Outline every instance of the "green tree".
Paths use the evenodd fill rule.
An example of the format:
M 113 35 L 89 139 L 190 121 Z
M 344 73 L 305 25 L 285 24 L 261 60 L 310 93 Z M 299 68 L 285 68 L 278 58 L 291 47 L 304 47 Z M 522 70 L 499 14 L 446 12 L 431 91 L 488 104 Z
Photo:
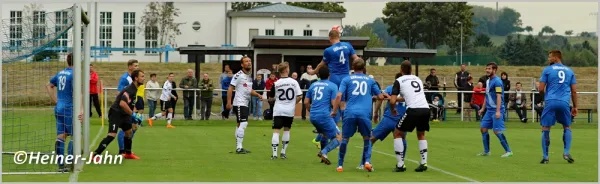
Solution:
M 571 36 L 573 34 L 573 30 L 568 30 L 566 31 L 565 32 L 566 37 L 567 36 Z
M 546 33 L 553 34 L 555 33 L 555 30 L 549 26 L 544 26 L 541 30 L 539 34 L 541 36 L 542 36 Z
M 473 32 L 478 35 L 483 34 L 489 34 L 489 29 L 491 29 L 487 26 L 495 26 L 492 24 L 493 25 L 489 25 L 490 21 L 487 19 L 483 17 L 479 17 L 473 16 L 472 21 L 475 27 L 473 28 Z
M 414 49 L 417 43 L 422 42 L 429 48 L 436 49 L 438 45 L 446 44 L 454 48 L 458 47 L 461 39 L 460 35 L 461 25 L 463 28 L 463 40 L 468 40 L 469 36 L 473 35 L 472 27 L 473 29 L 471 7 L 463 2 L 445 2 L 441 3 L 423 2 L 388 2 L 383 10 L 384 17 L 383 20 L 389 26 L 388 31 L 391 35 L 396 36 L 396 40 L 408 40 L 408 46 Z M 463 24 L 458 24 L 459 21 Z
M 523 43 L 520 39 L 520 35 L 517 35 L 517 39 L 516 37 L 515 39 L 513 35 L 508 35 L 510 36 L 507 36 L 505 41 L 500 50 L 499 57 L 502 59 L 507 60 L 510 64 L 515 65 L 524 65 L 523 56 L 522 51 L 523 53 Z
M 533 35 L 528 35 L 525 39 L 523 43 L 522 54 L 524 54 L 520 57 L 525 59 L 522 61 L 524 65 L 543 65 L 546 60 L 545 55 L 545 53 L 542 45 L 540 41 L 532 36 Z
M 534 29 L 530 26 L 527 26 L 523 29 L 530 34 L 533 30 Z
M 255 7 L 269 4 L 273 4 L 269 2 L 233 2 L 232 5 L 232 10 L 237 11 L 243 11 L 249 9 L 255 8 Z
M 326 12 L 332 12 L 345 13 L 347 10 L 342 6 L 342 2 L 287 2 L 286 4 L 288 5 L 306 8 L 309 9 L 321 11 Z
M 474 41 L 473 45 L 476 47 L 491 47 L 493 46 L 493 42 L 492 44 L 490 37 L 484 34 L 480 34 L 478 35 L 477 35 Z
M 597 50 L 593 48 L 587 40 L 585 40 L 582 44 L 581 46 L 583 50 L 584 49 L 591 51 L 594 54 L 596 55 Z
M 510 8 L 503 8 L 496 23 L 496 35 L 503 36 L 509 35 L 509 34 L 513 33 L 518 32 L 522 29 L 519 28 L 522 26 L 522 22 L 520 18 L 521 17 L 520 13 Z
M 138 32 L 144 32 L 146 37 L 158 40 L 158 45 L 152 47 L 159 48 L 164 47 L 164 45 L 172 41 L 176 36 L 181 34 L 179 27 L 182 23 L 175 23 L 175 17 L 179 17 L 180 13 L 179 9 L 175 7 L 173 2 L 152 2 L 148 3 L 141 18 L 140 25 L 138 28 Z M 159 51 L 159 62 L 162 62 L 162 57 L 163 51 Z
M 359 26 L 360 25 L 350 26 L 348 25 L 343 27 L 344 31 L 344 35 L 350 36 L 354 36 L 369 37 L 370 39 L 368 43 L 367 48 L 380 48 L 385 46 L 384 41 L 379 38 L 373 31 L 372 27 L 371 27 L 367 25 Z

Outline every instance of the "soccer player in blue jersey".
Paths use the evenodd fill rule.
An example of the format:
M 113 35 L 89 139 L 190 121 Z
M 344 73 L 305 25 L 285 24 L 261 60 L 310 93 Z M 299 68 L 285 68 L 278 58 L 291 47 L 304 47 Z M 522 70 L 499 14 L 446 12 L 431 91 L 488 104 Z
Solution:
M 504 87 L 502 80 L 496 74 L 498 67 L 496 63 L 492 62 L 487 64 L 485 69 L 488 77 L 483 107 L 481 109 L 478 113 L 481 115 L 486 111 L 481 121 L 480 126 L 484 148 L 484 152 L 478 154 L 478 156 L 489 156 L 490 154 L 488 129 L 492 129 L 500 141 L 501 144 L 505 150 L 505 153 L 500 157 L 511 157 L 513 155 L 503 132 L 506 128 L 505 127 L 504 116 L 501 115 L 505 113 L 504 102 Z
M 64 155 L 64 144 L 66 137 L 72 135 L 73 127 L 72 128 L 73 118 L 73 71 L 72 52 L 66 58 L 68 66 L 67 68 L 57 73 L 49 82 L 46 87 L 48 93 L 56 105 L 54 109 L 55 113 L 57 132 L 57 136 L 55 144 L 55 151 L 57 155 Z M 66 167 L 62 158 L 58 162 L 59 168 L 58 172 L 68 172 L 71 168 Z M 68 155 L 73 155 L 73 140 L 71 139 L 68 144 Z M 82 113 L 80 113 L 79 117 L 81 120 Z
M 406 107 L 404 102 L 397 102 L 395 106 L 397 111 L 398 111 L 398 115 L 395 116 L 391 114 L 390 107 L 391 103 L 387 103 L 386 107 L 384 111 L 383 119 L 378 124 L 372 131 L 372 134 L 370 140 L 373 147 L 377 140 L 383 141 L 387 136 L 395 130 L 397 124 L 400 120 L 406 111 Z M 375 112 L 373 118 L 373 120 L 376 124 L 379 118 L 378 116 L 380 108 L 384 100 L 377 100 L 375 107 Z M 392 93 L 393 85 L 390 85 L 382 92 L 385 98 L 389 100 L 389 98 Z M 406 154 L 407 143 L 405 138 L 408 131 L 403 136 L 404 152 L 402 153 Z M 357 169 L 364 169 L 365 160 L 364 156 L 361 162 Z M 397 73 L 394 79 L 396 79 L 402 76 L 402 73 Z
M 342 140 L 341 134 L 334 120 L 331 116 L 332 107 L 335 101 L 338 91 L 338 86 L 330 81 L 329 80 L 329 70 L 327 66 L 321 68 L 318 74 L 318 76 L 322 79 L 312 84 L 308 90 L 304 102 L 310 113 L 310 121 L 321 135 L 323 140 L 331 140 L 327 145 L 323 145 L 321 150 L 317 155 L 325 164 L 330 165 L 331 163 L 326 154 L 337 148 Z
M 316 68 L 316 69 L 308 73 L 311 75 L 317 74 L 319 70 L 325 66 L 327 66 L 330 72 L 330 79 L 328 79 L 339 87 L 342 81 L 345 77 L 349 76 L 350 70 L 350 63 L 356 59 L 359 58 L 356 53 L 353 47 L 349 42 L 340 42 L 341 32 L 341 27 L 335 25 L 331 31 L 330 29 L 329 36 L 329 40 L 332 45 L 326 49 L 323 54 L 323 58 Z M 342 114 L 340 113 L 333 119 L 337 124 Z M 313 142 L 320 140 L 319 134 Z M 344 109 L 343 104 L 339 108 Z M 321 145 L 325 144 L 327 143 L 322 142 Z M 320 141 L 327 141 L 324 139 Z
M 541 117 L 542 135 L 542 144 L 543 158 L 540 164 L 546 164 L 549 162 L 548 155 L 550 140 L 550 130 L 557 120 L 563 127 L 563 137 L 564 147 L 563 158 L 569 163 L 574 163 L 574 160 L 568 151 L 570 151 L 572 135 L 570 126 L 571 124 L 571 116 L 577 116 L 577 107 L 576 78 L 574 72 L 568 67 L 561 63 L 562 55 L 560 51 L 550 51 L 548 59 L 551 65 L 545 68 L 541 75 L 539 92 L 544 94 L 545 104 Z M 569 97 L 573 102 L 573 108 L 570 110 Z
M 127 64 L 128 68 L 128 71 L 123 74 L 120 78 L 118 87 L 117 89 L 119 94 L 124 88 L 125 88 L 131 84 L 133 80 L 132 79 L 131 75 L 133 71 L 139 68 L 139 64 L 137 60 L 133 59 L 130 59 Z M 121 130 L 118 135 L 118 138 L 119 154 L 125 154 L 125 133 Z M 133 128 L 133 134 L 134 135 L 139 125 L 134 123 Z M 134 112 L 138 113 L 138 114 L 142 115 L 143 113 L 138 112 L 138 111 L 134 106 Z M 139 98 L 135 100 L 139 103 Z M 142 102 L 143 104 L 143 99 Z
M 340 148 L 337 172 L 342 172 L 347 145 L 350 137 L 351 138 L 357 130 L 363 137 L 364 141 L 363 156 L 365 160 L 364 168 L 370 172 L 372 171 L 372 166 L 370 162 L 371 152 L 371 143 L 370 139 L 371 135 L 371 127 L 372 97 L 376 95 L 378 100 L 383 99 L 383 95 L 376 84 L 375 80 L 369 77 L 364 74 L 366 62 L 359 58 L 352 62 L 354 73 L 348 77 L 344 78 L 341 83 L 331 115 L 334 118 L 337 114 L 337 109 L 342 101 L 346 103 L 346 107 L 344 110 L 342 121 L 342 142 Z

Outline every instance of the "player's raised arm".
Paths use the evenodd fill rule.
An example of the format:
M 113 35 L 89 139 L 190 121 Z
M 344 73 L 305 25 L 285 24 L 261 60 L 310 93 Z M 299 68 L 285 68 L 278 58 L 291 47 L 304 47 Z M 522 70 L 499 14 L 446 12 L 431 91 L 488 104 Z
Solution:
M 327 62 L 326 64 L 325 60 L 322 60 L 317 66 L 314 70 L 310 71 L 307 72 L 311 75 L 315 75 L 318 71 L 318 70 L 324 66 L 327 66 Z

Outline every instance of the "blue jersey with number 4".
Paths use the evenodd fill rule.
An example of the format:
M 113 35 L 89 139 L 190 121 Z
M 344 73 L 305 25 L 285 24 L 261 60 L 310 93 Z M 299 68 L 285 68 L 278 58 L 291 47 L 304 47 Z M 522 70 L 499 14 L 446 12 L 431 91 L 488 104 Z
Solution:
M 51 77 L 50 83 L 54 85 L 57 89 L 57 103 L 55 107 L 55 113 L 59 114 L 68 115 L 72 114 L 73 102 L 73 71 L 71 68 L 67 68 L 57 73 L 52 79 Z
M 346 101 L 346 107 L 344 113 L 344 118 L 349 117 L 349 118 L 356 117 L 364 118 L 365 117 L 369 118 L 372 111 L 372 97 L 381 93 L 381 92 L 374 79 L 371 78 L 361 73 L 355 73 L 343 79 L 340 86 L 339 92 L 342 93 L 342 101 Z
M 350 70 L 350 63 L 352 56 L 356 53 L 354 49 L 350 43 L 346 42 L 339 42 L 325 49 L 323 56 L 323 61 L 327 63 L 331 75 L 348 75 Z
M 576 78 L 573 71 L 570 68 L 559 63 L 557 63 L 550 66 L 548 66 L 544 69 L 540 78 L 540 82 L 544 82 L 546 84 L 545 97 L 544 99 L 547 101 L 550 100 L 556 100 L 563 101 L 569 103 L 571 98 L 571 85 L 576 83 Z
M 317 117 L 328 116 L 330 115 L 332 108 L 331 101 L 335 99 L 338 92 L 338 86 L 330 81 L 328 80 L 321 80 L 313 83 L 310 87 L 307 92 L 305 98 L 311 99 L 311 106 L 310 110 L 311 116 Z

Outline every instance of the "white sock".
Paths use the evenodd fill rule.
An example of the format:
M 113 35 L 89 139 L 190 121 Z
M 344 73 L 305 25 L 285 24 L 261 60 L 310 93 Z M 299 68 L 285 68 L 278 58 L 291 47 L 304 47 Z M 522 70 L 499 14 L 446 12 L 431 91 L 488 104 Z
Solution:
M 279 133 L 273 133 L 272 140 L 273 156 L 277 156 L 277 151 L 279 144 Z
M 290 131 L 284 131 L 282 138 L 282 144 L 283 144 L 281 152 L 283 154 L 287 153 L 286 152 L 287 147 L 289 143 L 290 137 Z
M 171 122 L 173 115 L 172 113 L 168 113 L 167 119 L 168 121 L 169 126 L 171 123 Z
M 237 140 L 238 144 L 237 142 L 237 149 L 239 149 L 243 148 L 243 145 L 242 145 L 245 132 L 245 128 L 247 127 L 248 122 L 241 122 L 239 128 L 238 126 Z
M 155 114 L 151 119 L 155 120 L 162 117 L 162 113 L 157 113 L 159 114 Z
M 404 165 L 404 160 L 403 153 L 404 147 L 403 143 L 402 138 L 398 138 L 394 139 L 394 148 L 396 156 L 398 163 L 397 162 L 397 167 L 400 167 Z
M 427 140 L 419 140 L 419 148 L 421 156 L 421 162 L 419 163 L 423 164 L 426 164 L 427 162 L 427 157 L 428 147 Z

